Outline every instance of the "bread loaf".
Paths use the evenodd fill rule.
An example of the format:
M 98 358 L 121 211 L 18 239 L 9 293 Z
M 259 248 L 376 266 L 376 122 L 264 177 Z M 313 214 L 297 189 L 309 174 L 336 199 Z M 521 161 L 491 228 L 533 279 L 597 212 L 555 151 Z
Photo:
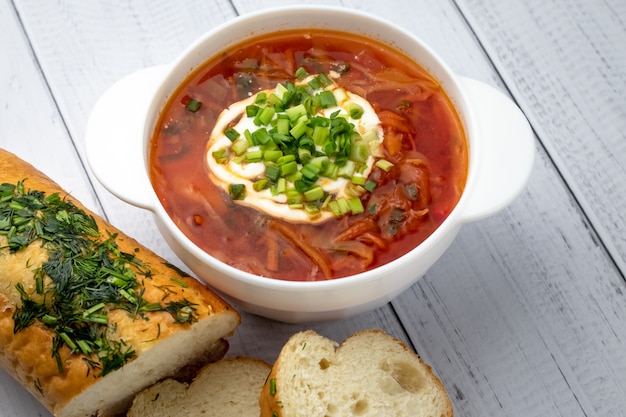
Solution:
M 172 379 L 167 379 L 148 388 L 137 395 L 127 417 L 174 417 L 178 416 L 195 417 L 258 417 L 260 412 L 259 401 L 259 396 L 264 383 L 271 369 L 270 365 L 260 360 L 242 357 L 225 359 L 206 365 L 198 374 L 191 384 L 185 384 Z
M 126 411 L 135 394 L 144 388 L 191 365 L 222 357 L 227 346 L 223 339 L 233 333 L 241 318 L 233 308 L 209 289 L 170 264 L 90 211 L 42 173 L 9 152 L 0 149 L 0 364 L 19 381 L 54 414 L 61 417 L 88 416 L 109 416 Z
M 359 332 L 348 338 L 339 346 L 334 342 L 310 330 L 293 335 L 283 347 L 264 386 L 260 397 L 261 417 L 331 417 L 335 416 L 374 417 L 386 416 L 403 417 L 451 417 L 453 413 L 451 402 L 441 382 L 432 372 L 431 368 L 402 342 L 379 330 L 374 330 Z

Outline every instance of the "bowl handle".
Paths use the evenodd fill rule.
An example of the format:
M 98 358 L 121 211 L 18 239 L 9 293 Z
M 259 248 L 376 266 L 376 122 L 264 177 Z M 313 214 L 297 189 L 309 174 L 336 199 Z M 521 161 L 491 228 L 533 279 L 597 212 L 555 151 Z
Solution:
M 86 129 L 86 157 L 93 174 L 106 189 L 119 198 L 137 207 L 152 210 L 156 200 L 148 175 L 145 144 L 143 138 L 146 121 L 149 116 L 148 111 L 152 99 L 166 73 L 166 66 L 156 66 L 140 70 L 123 78 L 110 87 L 97 101 L 88 119 Z
M 534 164 L 535 154 L 534 134 L 525 116 L 512 100 L 492 86 L 470 78 L 459 77 L 463 88 L 469 98 L 476 122 L 476 133 L 480 139 L 481 152 L 479 158 L 474 162 L 477 166 L 475 178 L 468 178 L 468 181 L 475 181 L 476 186 L 467 197 L 462 213 L 463 220 L 469 222 L 486 217 L 504 208 L 523 191 L 529 179 Z

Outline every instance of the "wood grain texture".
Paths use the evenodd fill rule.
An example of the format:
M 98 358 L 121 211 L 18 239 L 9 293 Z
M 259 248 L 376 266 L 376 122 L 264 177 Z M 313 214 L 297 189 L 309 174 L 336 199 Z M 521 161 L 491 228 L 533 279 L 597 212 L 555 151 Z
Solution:
M 182 9 L 174 2 L 157 1 L 132 4 L 121 2 L 97 2 L 90 4 L 78 1 L 45 2 L 25 1 L 16 3 L 16 8 L 21 17 L 33 49 L 77 152 L 84 162 L 84 133 L 88 116 L 98 97 L 113 83 L 127 74 L 146 67 L 168 63 L 201 33 L 236 15 L 228 1 L 210 2 L 189 2 Z M 91 178 L 99 199 L 109 220 L 144 244 L 148 244 L 160 255 L 176 262 L 176 258 L 153 225 L 152 215 L 148 212 L 129 205 L 119 200 L 102 188 L 96 179 Z
M 4 57 L 0 63 L 0 147 L 11 151 L 31 161 L 57 177 L 64 187 L 72 190 L 85 199 L 85 204 L 96 206 L 92 190 L 79 158 L 63 125 L 62 120 L 47 89 L 34 57 L 30 50 L 27 38 L 22 30 L 18 17 L 8 2 L 2 1 L 0 5 L 0 52 Z M 0 370 L 0 416 L 44 416 L 49 415 L 46 409 L 4 370 Z
M 496 1 L 460 0 L 459 5 L 509 88 L 533 125 L 542 143 L 567 183 L 622 273 L 626 275 L 626 166 L 626 56 L 623 45 L 626 45 L 626 2 L 619 0 L 596 2 L 592 0 L 578 0 L 570 2 L 546 1 L 541 0 L 500 2 Z
M 315 325 L 287 325 L 247 315 L 232 340 L 231 354 L 249 354 L 271 362 L 291 333 L 310 327 L 339 342 L 357 330 L 378 327 L 412 344 L 442 379 L 451 396 L 458 415 L 471 417 L 626 416 L 626 328 L 625 239 L 626 89 L 626 3 L 620 0 L 528 1 L 455 0 L 400 0 L 376 2 L 318 0 L 297 2 L 355 8 L 387 18 L 427 42 L 457 73 L 479 79 L 510 94 L 526 114 L 537 136 L 538 160 L 528 188 L 510 207 L 492 217 L 464 227 L 452 247 L 422 280 L 384 308 L 345 321 Z M 1 0 L 0 5 L 0 53 L 14 58 L 0 62 L 0 144 L 22 154 L 91 206 L 100 208 L 111 222 L 170 260 L 175 258 L 154 227 L 150 214 L 121 202 L 98 185 L 84 169 L 83 134 L 89 111 L 102 92 L 119 78 L 137 69 L 168 62 L 197 36 L 230 18 L 264 8 L 294 3 L 285 1 L 251 0 L 181 2 L 162 0 L 111 3 L 68 0 L 42 3 L 31 0 Z M 0 373 L 0 401 L 18 397 L 17 404 L 0 409 L 0 416 L 44 415 L 5 374 Z M 57 150 L 63 158 L 49 158 Z M 24 97 L 22 102 L 7 98 Z

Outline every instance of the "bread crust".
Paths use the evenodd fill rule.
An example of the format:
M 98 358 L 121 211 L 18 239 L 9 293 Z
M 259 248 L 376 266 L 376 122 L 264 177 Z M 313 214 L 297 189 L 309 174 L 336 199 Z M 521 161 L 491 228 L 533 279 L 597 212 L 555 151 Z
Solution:
M 15 334 L 13 314 L 20 301 L 16 299 L 15 284 L 20 283 L 26 288 L 32 287 L 33 269 L 41 265 L 41 257 L 30 255 L 27 264 L 19 253 L 10 253 L 2 241 L 0 251 L 0 342 L 0 364 L 54 414 L 59 414 L 72 399 L 102 378 L 88 366 L 84 356 L 63 345 L 58 351 L 63 364 L 63 373 L 59 372 L 58 363 L 52 355 L 53 332 L 38 321 Z M 74 205 L 93 217 L 97 223 L 101 238 L 109 237 L 107 233 L 117 234 L 116 242 L 120 251 L 134 254 L 151 271 L 150 279 L 141 279 L 140 284 L 145 291 L 142 297 L 148 302 L 159 302 L 165 297 L 162 288 L 168 286 L 167 300 L 172 301 L 185 299 L 194 304 L 198 322 L 212 316 L 230 315 L 231 333 L 240 321 L 240 316 L 228 303 L 206 286 L 189 276 L 180 276 L 165 260 L 101 218 L 72 197 L 50 178 L 10 152 L 0 149 L 0 183 L 15 184 L 23 180 L 25 189 L 42 191 L 49 195 L 58 193 L 61 198 L 72 201 Z M 109 312 L 109 321 L 115 323 L 114 335 L 132 347 L 137 355 L 130 361 L 135 361 L 154 346 L 179 332 L 190 328 L 193 324 L 176 322 L 170 313 L 164 311 L 148 312 L 145 320 L 132 317 L 125 311 L 118 310 Z M 29 247 L 36 253 L 43 250 L 41 242 L 35 241 Z

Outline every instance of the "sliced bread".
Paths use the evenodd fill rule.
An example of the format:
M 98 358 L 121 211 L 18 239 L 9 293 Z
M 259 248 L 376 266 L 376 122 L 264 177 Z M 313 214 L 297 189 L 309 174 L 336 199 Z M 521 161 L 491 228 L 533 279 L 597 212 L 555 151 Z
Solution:
M 126 411 L 137 392 L 161 380 L 223 356 L 228 346 L 224 339 L 232 334 L 240 322 L 240 314 L 209 288 L 180 270 L 88 209 L 39 170 L 10 153 L 0 149 L 0 302 L 0 364 L 57 417 L 112 416 Z
M 379 330 L 370 330 L 357 333 L 347 339 L 338 347 L 337 343 L 310 330 L 294 334 L 283 347 L 260 395 L 261 417 L 326 417 L 341 416 L 378 417 L 383 416 L 406 417 L 451 417 L 453 413 L 451 402 L 441 382 L 433 373 L 430 367 L 401 341 Z
M 189 384 L 179 382 L 173 379 L 167 379 L 143 391 L 137 395 L 127 417 L 174 417 L 181 416 L 192 417 L 196 416 L 209 417 L 258 417 L 260 413 L 259 402 L 259 395 L 266 379 L 271 369 L 270 365 L 260 360 L 242 357 L 224 359 L 207 365 L 200 371 L 195 379 Z

